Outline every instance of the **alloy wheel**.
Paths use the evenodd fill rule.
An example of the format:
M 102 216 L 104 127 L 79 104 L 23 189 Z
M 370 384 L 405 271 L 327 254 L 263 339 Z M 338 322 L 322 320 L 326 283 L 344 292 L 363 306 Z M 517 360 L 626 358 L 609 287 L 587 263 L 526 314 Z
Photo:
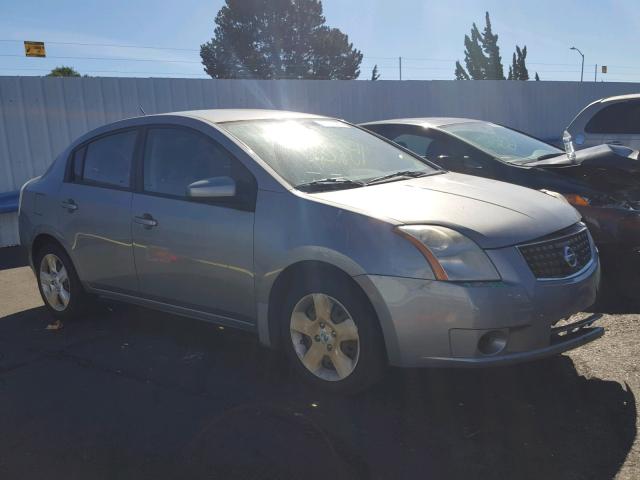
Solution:
M 360 350 L 360 345 L 357 325 L 348 311 L 339 301 L 332 297 L 321 293 L 313 293 L 305 296 L 296 304 L 291 315 L 290 324 L 291 340 L 298 357 L 307 370 L 323 380 L 332 381 L 342 380 L 349 376 L 355 369 L 358 361 Z
M 55 254 L 49 253 L 44 256 L 41 261 L 39 275 L 41 288 L 44 296 L 50 307 L 57 311 L 61 312 L 65 310 L 69 303 L 71 296 L 70 282 L 67 270 L 61 260 Z

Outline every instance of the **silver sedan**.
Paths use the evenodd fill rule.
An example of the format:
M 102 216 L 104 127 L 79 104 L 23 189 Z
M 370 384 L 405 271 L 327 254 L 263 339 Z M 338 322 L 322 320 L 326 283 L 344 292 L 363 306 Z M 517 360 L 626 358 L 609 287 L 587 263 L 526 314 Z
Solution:
M 106 297 L 255 332 L 263 344 L 283 349 L 299 373 L 312 383 L 334 391 L 351 392 L 365 388 L 381 376 L 386 366 L 462 366 L 493 365 L 540 358 L 573 348 L 601 336 L 604 331 L 586 321 L 570 325 L 557 323 L 594 302 L 599 280 L 599 261 L 590 236 L 574 208 L 554 196 L 496 181 L 447 172 L 404 149 L 346 122 L 321 116 L 279 111 L 245 110 L 209 110 L 139 117 L 104 126 L 82 136 L 61 153 L 46 173 L 22 186 L 19 219 L 21 242 L 28 251 L 46 307 L 57 318 L 80 317 L 95 297 Z

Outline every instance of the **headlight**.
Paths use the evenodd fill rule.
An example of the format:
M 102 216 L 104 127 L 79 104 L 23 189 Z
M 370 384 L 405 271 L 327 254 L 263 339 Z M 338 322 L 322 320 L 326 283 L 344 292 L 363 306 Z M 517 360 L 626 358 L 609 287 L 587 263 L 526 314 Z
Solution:
M 489 281 L 500 280 L 500 277 L 493 264 L 484 251 L 473 241 L 456 231 L 445 227 L 424 225 L 408 225 L 395 228 L 397 232 L 413 243 L 423 255 L 432 268 L 436 279 L 440 280 L 461 281 Z

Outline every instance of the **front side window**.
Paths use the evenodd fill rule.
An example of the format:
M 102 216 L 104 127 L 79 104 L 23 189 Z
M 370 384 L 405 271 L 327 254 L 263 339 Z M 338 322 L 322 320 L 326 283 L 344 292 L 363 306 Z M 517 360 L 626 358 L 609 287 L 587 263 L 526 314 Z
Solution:
M 594 115 L 585 126 L 585 132 L 597 134 L 640 134 L 640 101 L 626 101 L 607 106 Z
M 148 129 L 146 138 L 143 169 L 143 187 L 146 192 L 179 197 L 186 197 L 188 186 L 196 181 L 225 176 L 234 179 L 236 183 L 237 199 L 251 195 L 254 180 L 250 173 L 224 149 L 209 138 L 196 131 L 184 128 L 157 127 Z
M 446 125 L 441 127 L 442 130 L 492 156 L 508 163 L 522 164 L 564 154 L 562 150 L 545 143 L 540 140 L 502 126 L 486 122 L 468 122 Z
M 222 123 L 221 126 L 250 148 L 283 178 L 294 187 L 325 179 L 342 179 L 366 182 L 367 180 L 401 171 L 412 171 L 430 173 L 438 171 L 426 162 L 415 157 L 365 131 L 340 121 L 329 119 L 319 118 L 314 119 L 260 120 L 242 121 Z
M 131 168 L 137 135 L 137 131 L 131 130 L 102 137 L 89 143 L 82 149 L 78 150 L 78 154 L 85 149 L 81 180 L 89 183 L 124 188 L 130 188 Z M 74 157 L 74 178 L 78 176 L 80 167 L 77 153 Z

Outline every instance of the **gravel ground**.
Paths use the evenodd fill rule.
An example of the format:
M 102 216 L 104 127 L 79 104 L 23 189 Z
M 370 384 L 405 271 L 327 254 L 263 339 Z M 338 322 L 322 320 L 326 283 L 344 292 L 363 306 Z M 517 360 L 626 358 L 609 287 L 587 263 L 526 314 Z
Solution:
M 640 316 L 628 307 L 615 314 L 605 313 L 599 323 L 607 329 L 604 337 L 571 353 L 533 364 L 485 370 L 391 370 L 387 378 L 373 390 L 354 398 L 339 398 L 308 391 L 290 375 L 280 356 L 259 347 L 252 336 L 142 309 L 115 305 L 55 333 L 43 331 L 48 319 L 37 293 L 33 275 L 16 255 L 4 249 L 0 256 L 0 479 L 39 478 L 44 472 L 49 479 L 232 478 L 262 479 L 281 478 L 394 478 L 607 479 L 640 479 L 640 447 L 636 438 L 638 424 L 636 395 L 640 390 L 638 363 L 640 351 Z

